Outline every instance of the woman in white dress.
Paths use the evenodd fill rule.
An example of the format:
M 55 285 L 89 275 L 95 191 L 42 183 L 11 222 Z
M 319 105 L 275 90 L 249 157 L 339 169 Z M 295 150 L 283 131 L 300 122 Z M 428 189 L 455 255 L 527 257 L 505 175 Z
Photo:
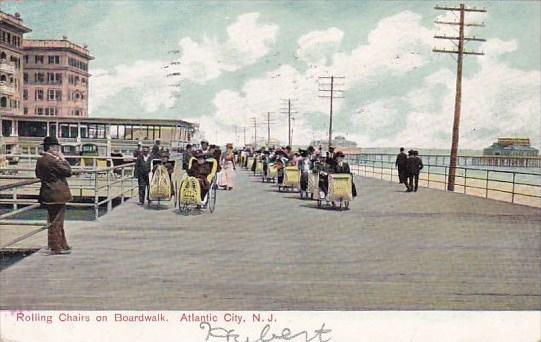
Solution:
M 230 142 L 226 146 L 226 152 L 222 153 L 221 160 L 222 170 L 220 180 L 220 186 L 228 190 L 232 190 L 234 185 L 235 172 L 236 168 L 234 157 L 233 146 Z

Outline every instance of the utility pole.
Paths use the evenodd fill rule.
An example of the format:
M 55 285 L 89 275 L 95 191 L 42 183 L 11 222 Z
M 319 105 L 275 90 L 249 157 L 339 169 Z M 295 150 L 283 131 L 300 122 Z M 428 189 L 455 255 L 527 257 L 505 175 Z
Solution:
M 254 130 L 254 148 L 258 147 L 257 146 L 257 129 L 258 125 L 257 122 L 257 118 L 255 117 L 251 117 L 252 122 Z
M 270 147 L 271 133 L 271 125 L 276 123 L 271 119 L 271 114 L 273 114 L 273 112 L 267 112 L 265 123 L 267 126 L 267 147 Z
M 287 114 L 288 118 L 288 145 L 291 146 L 292 142 L 292 135 L 291 122 L 294 118 L 293 116 L 299 112 L 292 110 L 293 108 L 295 99 L 287 98 L 289 99 L 282 99 L 282 106 L 281 110 L 280 110 L 282 114 Z
M 345 80 L 344 76 L 333 76 L 320 76 L 319 79 L 319 89 L 318 89 L 320 93 L 319 97 L 330 98 L 330 111 L 329 122 L 328 145 L 329 149 L 332 145 L 333 118 L 333 100 L 336 98 L 344 98 L 343 94 L 344 90 L 338 88 L 344 85 L 343 83 L 339 84 L 335 84 L 336 80 Z
M 457 58 L 456 87 L 454 114 L 451 149 L 447 189 L 454 192 L 458 150 L 459 136 L 459 132 L 461 112 L 462 84 L 463 55 L 484 55 L 484 52 L 468 51 L 464 49 L 465 42 L 472 41 L 483 42 L 487 40 L 474 37 L 465 37 L 464 32 L 464 27 L 484 27 L 484 23 L 479 24 L 473 23 L 465 23 L 465 13 L 470 12 L 479 12 L 483 13 L 488 12 L 484 9 L 470 8 L 466 8 L 463 3 L 457 7 L 445 7 L 439 6 L 433 7 L 437 10 L 449 11 L 453 12 L 459 11 L 459 22 L 450 22 L 435 20 L 436 24 L 459 26 L 459 37 L 443 35 L 435 35 L 434 38 L 439 39 L 443 39 L 451 41 L 458 48 L 450 50 L 434 48 L 432 52 L 456 54 Z

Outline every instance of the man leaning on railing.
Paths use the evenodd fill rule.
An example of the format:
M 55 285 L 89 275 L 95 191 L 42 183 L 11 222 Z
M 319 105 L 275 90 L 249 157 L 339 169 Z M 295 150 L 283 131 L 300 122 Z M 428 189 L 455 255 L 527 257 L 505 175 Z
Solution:
M 66 178 L 72 175 L 71 167 L 62 154 L 60 149 L 60 145 L 56 137 L 49 136 L 44 139 L 43 146 L 44 152 L 37 162 L 35 171 L 37 176 L 41 181 L 41 185 L 39 197 L 39 201 L 47 207 L 49 227 L 48 230 L 48 245 L 50 255 L 67 254 L 71 253 L 71 248 L 67 243 L 64 228 L 64 222 L 66 207 L 66 203 L 72 200 L 72 196 Z

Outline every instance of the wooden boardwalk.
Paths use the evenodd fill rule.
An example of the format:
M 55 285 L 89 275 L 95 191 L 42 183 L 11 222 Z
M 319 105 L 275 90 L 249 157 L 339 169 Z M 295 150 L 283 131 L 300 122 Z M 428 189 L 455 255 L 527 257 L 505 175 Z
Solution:
M 541 310 L 541 209 L 423 188 L 417 193 L 405 193 L 400 185 L 370 178 L 357 178 L 359 196 L 352 204 L 352 209 L 344 212 L 317 209 L 315 202 L 299 200 L 297 194 L 278 193 L 273 185 L 264 184 L 244 171 L 238 171 L 236 191 L 219 191 L 216 213 L 185 216 L 170 208 L 158 210 L 139 207 L 133 200 L 116 208 L 97 222 L 67 222 L 67 238 L 74 249 L 70 256 L 49 256 L 38 252 L 0 272 L 0 309 L 77 309 L 290 310 L 368 310 L 383 309 L 406 310 Z

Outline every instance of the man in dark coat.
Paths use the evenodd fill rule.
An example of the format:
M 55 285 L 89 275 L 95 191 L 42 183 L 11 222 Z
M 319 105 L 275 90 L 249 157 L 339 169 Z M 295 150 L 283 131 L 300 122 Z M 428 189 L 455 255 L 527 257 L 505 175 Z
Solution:
M 48 245 L 51 255 L 64 254 L 70 254 L 71 248 L 67 243 L 64 228 L 64 223 L 66 207 L 66 203 L 73 199 L 66 178 L 71 177 L 72 173 L 70 165 L 65 159 L 61 152 L 59 143 L 56 137 L 49 136 L 44 139 L 43 147 L 44 149 L 42 156 L 38 159 L 35 170 L 36 175 L 41 181 L 41 185 L 39 197 L 39 201 L 47 207 L 49 227 L 48 230 Z
M 357 196 L 357 193 L 355 184 L 353 180 L 353 175 L 351 172 L 349 165 L 346 161 L 344 161 L 345 156 L 343 152 L 339 151 L 334 154 L 334 156 L 335 162 L 333 168 L 333 173 L 342 174 L 349 174 L 351 175 L 352 183 L 352 196 L 355 197 Z
M 420 171 L 423 167 L 422 159 L 418 155 L 418 151 L 410 151 L 411 153 L 407 160 L 408 174 L 408 192 L 414 191 L 416 192 L 418 188 L 418 184 Z
M 205 196 L 210 188 L 210 184 L 207 177 L 212 171 L 212 167 L 210 163 L 206 162 L 205 158 L 205 154 L 200 150 L 195 152 L 194 156 L 197 160 L 197 162 L 193 162 L 191 166 L 187 171 L 189 176 L 197 178 L 199 181 L 201 193 L 201 200 L 203 201 Z
M 191 144 L 187 144 L 186 147 L 185 151 L 183 153 L 183 159 L 182 166 L 183 170 L 187 170 L 189 165 L 189 161 L 192 157 L 193 153 L 193 149 Z
M 139 203 L 144 206 L 145 199 L 145 195 L 148 189 L 149 185 L 149 175 L 150 169 L 149 158 L 150 158 L 149 154 L 149 150 L 148 146 L 144 146 L 141 153 L 138 156 L 135 163 L 135 168 L 134 172 L 136 177 L 138 181 L 139 199 Z
M 407 161 L 408 157 L 404 151 L 404 147 L 400 147 L 400 153 L 398 154 L 396 158 L 395 165 L 398 169 L 399 181 L 400 184 L 405 184 L 407 188 L 408 187 L 407 180 L 408 174 L 407 165 Z

